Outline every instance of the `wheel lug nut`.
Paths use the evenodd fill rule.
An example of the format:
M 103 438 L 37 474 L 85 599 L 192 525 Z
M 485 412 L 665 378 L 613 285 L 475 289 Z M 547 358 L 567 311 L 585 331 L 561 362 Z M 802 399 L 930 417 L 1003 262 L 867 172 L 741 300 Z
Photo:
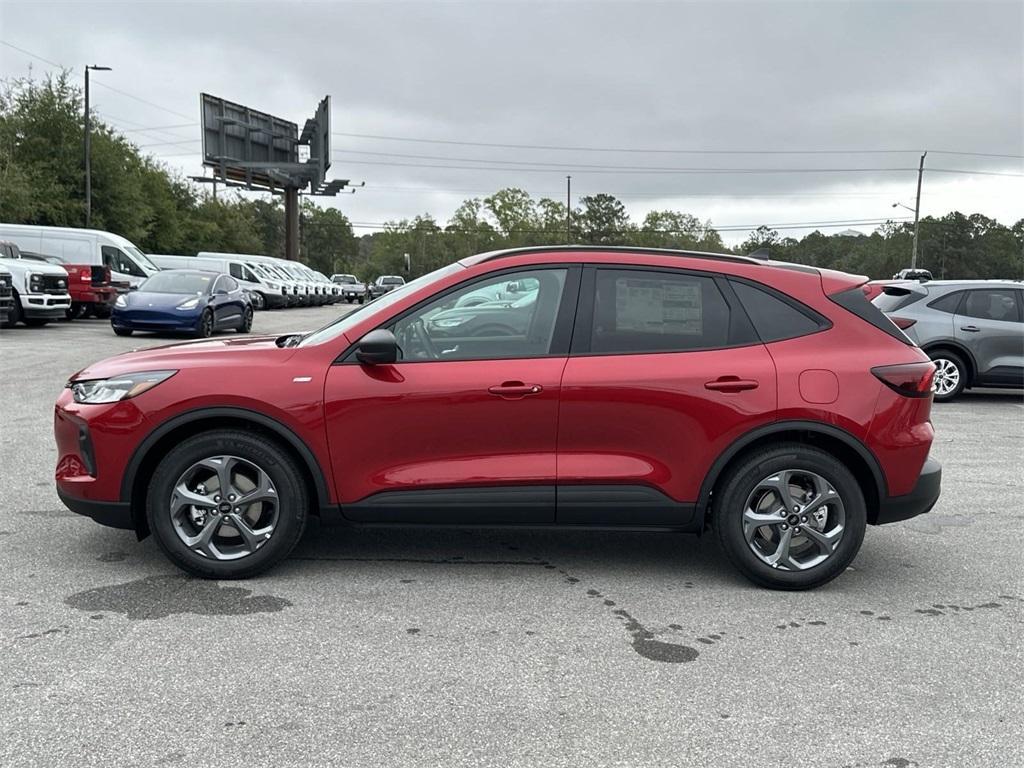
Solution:
M 781 526 L 782 530 L 787 530 L 788 528 L 789 527 L 785 524 L 784 524 Z
M 240 508 L 239 507 L 235 507 L 234 511 L 235 513 L 239 513 L 240 512 Z
M 798 535 L 801 531 L 799 527 L 795 527 L 794 529 L 794 533 Z
M 808 519 L 806 516 L 803 516 L 802 518 L 802 522 L 806 523 Z
M 221 498 L 219 495 L 215 495 L 214 497 L 214 501 L 218 502 L 222 499 Z
M 795 513 L 799 512 L 799 506 L 795 505 L 794 504 L 793 511 Z
M 235 500 L 235 496 L 234 494 L 230 494 L 228 497 L 229 501 L 233 501 Z

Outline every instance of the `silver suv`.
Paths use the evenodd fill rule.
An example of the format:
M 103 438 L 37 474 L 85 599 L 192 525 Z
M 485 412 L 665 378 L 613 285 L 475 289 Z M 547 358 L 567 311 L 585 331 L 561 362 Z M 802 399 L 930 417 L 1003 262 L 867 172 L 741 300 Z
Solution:
M 873 302 L 935 361 L 937 368 L 935 379 L 935 401 L 952 400 L 966 388 L 977 387 L 1024 388 L 1024 287 L 1020 281 L 966 280 L 962 281 L 912 281 L 889 284 Z

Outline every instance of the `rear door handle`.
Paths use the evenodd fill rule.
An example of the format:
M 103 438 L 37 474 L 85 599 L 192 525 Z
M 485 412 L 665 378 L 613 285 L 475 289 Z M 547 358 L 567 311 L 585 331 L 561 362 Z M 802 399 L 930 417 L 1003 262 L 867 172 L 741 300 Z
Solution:
M 967 326 L 962 326 L 961 329 L 963 331 L 972 333 L 981 332 L 979 327 L 972 325 Z
M 735 376 L 723 376 L 716 380 L 704 383 L 705 390 L 719 391 L 727 393 L 734 393 L 758 388 L 759 384 L 756 380 L 742 379 Z
M 507 381 L 499 385 L 492 386 L 488 389 L 489 393 L 505 398 L 515 399 L 538 394 L 543 390 L 542 386 L 535 384 L 527 384 L 520 381 Z

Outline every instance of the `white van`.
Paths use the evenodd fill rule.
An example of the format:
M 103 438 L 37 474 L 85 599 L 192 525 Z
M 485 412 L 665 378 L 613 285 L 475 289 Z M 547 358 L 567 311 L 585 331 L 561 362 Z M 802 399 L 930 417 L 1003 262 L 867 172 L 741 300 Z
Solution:
M 231 254 L 211 252 L 201 252 L 197 255 L 202 258 L 230 257 L 241 258 L 252 264 L 261 266 L 265 270 L 287 284 L 290 290 L 290 302 L 306 306 L 312 303 L 313 293 L 312 285 L 303 277 L 292 272 L 285 266 L 293 263 L 286 260 L 268 256 L 251 254 Z
M 70 264 L 104 265 L 111 269 L 112 282 L 120 282 L 135 287 L 159 270 L 143 252 L 127 239 L 112 233 L 98 230 L 26 225 L 0 224 L 0 239 L 16 243 L 22 251 L 48 256 L 55 256 Z
M 150 261 L 162 269 L 178 269 L 182 268 L 203 269 L 228 274 L 236 280 L 245 291 L 249 293 L 257 310 L 279 308 L 285 306 L 287 289 L 280 281 L 276 281 L 257 270 L 244 256 L 223 254 L 216 255 L 208 253 L 200 256 L 189 256 L 149 254 Z

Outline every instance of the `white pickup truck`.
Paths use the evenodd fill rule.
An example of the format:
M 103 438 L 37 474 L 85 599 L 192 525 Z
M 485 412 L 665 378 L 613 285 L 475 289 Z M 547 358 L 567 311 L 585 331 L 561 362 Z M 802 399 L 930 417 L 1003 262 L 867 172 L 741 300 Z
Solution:
M 46 263 L 22 259 L 18 246 L 10 242 L 0 240 L 0 266 L 11 274 L 13 301 L 7 318 L 2 327 L 9 328 L 21 322 L 28 326 L 42 326 L 50 321 L 65 318 L 71 306 L 67 271 L 61 267 Z

